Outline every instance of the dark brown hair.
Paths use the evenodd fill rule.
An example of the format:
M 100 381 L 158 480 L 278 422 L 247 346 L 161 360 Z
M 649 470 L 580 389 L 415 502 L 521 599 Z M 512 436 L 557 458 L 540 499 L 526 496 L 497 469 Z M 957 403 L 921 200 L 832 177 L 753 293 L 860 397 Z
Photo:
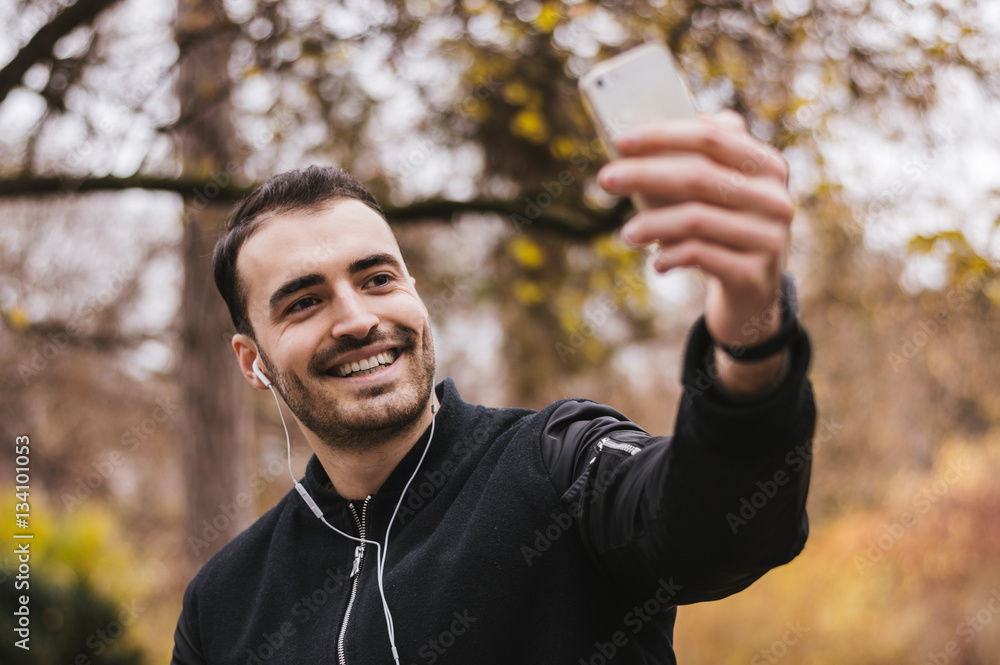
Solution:
M 212 259 L 216 285 L 229 310 L 231 318 L 238 332 L 256 339 L 247 312 L 247 290 L 237 271 L 237 259 L 243 244 L 267 218 L 292 212 L 306 212 L 315 211 L 336 200 L 348 198 L 356 199 L 364 203 L 384 218 L 384 213 L 376 200 L 366 187 L 344 170 L 334 167 L 314 165 L 304 169 L 290 171 L 271 177 L 239 203 L 226 223 L 226 230 L 215 246 Z

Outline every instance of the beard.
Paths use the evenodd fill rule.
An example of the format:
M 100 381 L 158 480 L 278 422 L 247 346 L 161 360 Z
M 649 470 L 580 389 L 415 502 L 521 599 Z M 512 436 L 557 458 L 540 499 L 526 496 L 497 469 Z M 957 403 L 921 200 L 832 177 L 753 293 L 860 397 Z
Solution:
M 405 432 L 416 424 L 426 409 L 432 393 L 435 367 L 435 357 L 429 325 L 425 322 L 422 337 L 412 329 L 399 327 L 389 332 L 374 329 L 365 339 L 338 341 L 335 345 L 317 353 L 308 363 L 306 378 L 291 372 L 269 370 L 276 388 L 299 421 L 331 449 L 356 451 L 375 449 L 391 437 Z M 406 374 L 391 382 L 341 391 L 335 386 L 338 380 L 327 372 L 331 362 L 344 354 L 374 344 L 390 343 L 400 351 L 394 363 L 409 362 Z M 269 369 L 272 365 L 261 350 L 262 360 Z

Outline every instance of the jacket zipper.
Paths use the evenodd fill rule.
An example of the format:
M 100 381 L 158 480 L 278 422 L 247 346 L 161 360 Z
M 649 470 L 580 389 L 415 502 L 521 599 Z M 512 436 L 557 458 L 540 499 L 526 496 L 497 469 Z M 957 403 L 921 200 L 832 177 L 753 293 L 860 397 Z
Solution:
M 634 455 L 641 451 L 641 448 L 632 444 L 617 442 L 608 437 L 606 437 L 599 441 L 596 447 L 598 453 L 590 460 L 589 464 L 593 464 L 596 460 L 599 453 L 603 451 L 604 448 L 608 448 L 621 451 L 626 452 L 630 455 Z
M 640 452 L 641 448 L 635 445 L 626 443 L 617 442 L 608 437 L 601 440 L 597 446 L 599 451 L 606 447 L 616 450 L 627 452 L 631 455 L 633 455 Z
M 339 665 L 346 665 L 346 659 L 344 645 L 347 627 L 360 582 L 360 572 L 363 561 L 366 543 L 362 542 L 355 547 L 355 557 L 351 574 L 353 580 L 351 592 L 338 638 L 337 647 L 338 661 Z M 366 520 L 368 507 L 371 496 L 369 495 L 364 501 L 360 518 L 352 502 L 347 503 L 354 518 L 360 536 L 363 540 L 366 536 Z

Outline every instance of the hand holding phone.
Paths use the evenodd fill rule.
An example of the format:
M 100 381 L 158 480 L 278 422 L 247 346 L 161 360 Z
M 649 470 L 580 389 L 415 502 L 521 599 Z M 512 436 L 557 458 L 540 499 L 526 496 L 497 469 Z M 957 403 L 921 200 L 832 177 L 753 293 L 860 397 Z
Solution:
M 705 321 L 715 342 L 728 346 L 750 344 L 744 333 L 746 323 L 772 309 L 779 291 L 790 222 L 794 214 L 794 204 L 787 190 L 787 164 L 777 150 L 752 136 L 743 118 L 732 111 L 698 117 L 670 56 L 662 47 L 642 46 L 599 65 L 581 79 L 580 88 L 601 135 L 614 159 L 598 173 L 598 182 L 608 193 L 631 196 L 639 212 L 621 229 L 622 237 L 633 246 L 653 246 L 652 268 L 662 273 L 677 268 L 698 268 L 706 277 Z M 619 136 L 629 130 L 626 142 Z

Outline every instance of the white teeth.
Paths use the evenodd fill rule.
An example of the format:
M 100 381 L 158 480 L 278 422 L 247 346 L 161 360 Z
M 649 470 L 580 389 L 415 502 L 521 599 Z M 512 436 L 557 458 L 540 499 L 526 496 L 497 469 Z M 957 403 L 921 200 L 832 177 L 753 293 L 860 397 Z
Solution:
M 345 364 L 335 368 L 336 374 L 342 377 L 350 375 L 364 376 L 380 369 L 382 366 L 391 364 L 396 359 L 396 355 L 392 352 L 382 352 L 371 357 Z

